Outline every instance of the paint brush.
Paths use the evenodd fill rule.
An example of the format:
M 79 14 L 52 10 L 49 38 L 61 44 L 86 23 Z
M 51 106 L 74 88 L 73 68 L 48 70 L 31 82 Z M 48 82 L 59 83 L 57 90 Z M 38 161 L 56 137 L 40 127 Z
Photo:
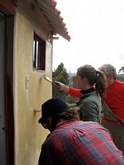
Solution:
M 47 81 L 51 83 L 53 82 L 49 77 L 44 74 L 42 77 Z

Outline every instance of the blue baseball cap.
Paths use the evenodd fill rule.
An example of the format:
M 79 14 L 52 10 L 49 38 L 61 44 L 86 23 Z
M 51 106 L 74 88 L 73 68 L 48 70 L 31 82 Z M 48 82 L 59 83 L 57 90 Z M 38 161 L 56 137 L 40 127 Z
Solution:
M 54 98 L 50 99 L 43 104 L 42 103 L 41 109 L 42 107 L 42 117 L 37 121 L 40 123 L 44 123 L 48 117 L 51 117 L 59 113 L 65 112 L 68 111 L 69 107 L 62 99 L 58 98 Z

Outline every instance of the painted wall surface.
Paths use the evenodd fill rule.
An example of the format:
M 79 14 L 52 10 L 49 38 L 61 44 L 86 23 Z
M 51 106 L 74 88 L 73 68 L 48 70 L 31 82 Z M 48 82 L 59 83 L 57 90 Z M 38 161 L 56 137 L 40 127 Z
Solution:
M 24 17 L 21 14 L 17 13 L 15 17 L 15 25 L 14 48 L 14 91 L 15 103 L 14 107 L 15 119 L 15 165 L 37 165 L 39 154 L 40 154 L 41 146 L 46 137 L 49 132 L 43 128 L 38 122 L 38 120 L 41 116 L 41 112 L 34 112 L 34 109 L 41 109 L 41 104 L 52 96 L 51 84 L 42 78 L 42 74 L 46 74 L 51 77 L 52 75 L 51 65 L 52 55 L 52 45 L 48 42 L 46 42 L 46 71 L 34 71 L 32 66 L 33 60 L 32 58 L 33 42 L 34 27 L 32 27 L 31 23 Z M 26 81 L 26 77 L 28 80 L 30 81 Z

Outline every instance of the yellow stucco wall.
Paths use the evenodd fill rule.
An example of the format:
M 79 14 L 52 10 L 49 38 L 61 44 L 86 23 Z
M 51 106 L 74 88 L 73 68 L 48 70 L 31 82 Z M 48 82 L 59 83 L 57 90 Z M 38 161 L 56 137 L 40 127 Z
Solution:
M 18 165 L 37 165 L 39 155 L 41 147 L 41 145 L 49 132 L 41 127 L 38 123 L 38 119 L 40 118 L 41 114 L 41 112 L 34 112 L 34 109 L 41 109 L 41 104 L 48 99 L 51 98 L 51 84 L 42 78 L 42 76 L 44 73 L 51 77 L 51 59 L 52 61 L 51 52 L 52 46 L 48 41 L 46 44 L 46 70 L 44 71 L 40 71 L 38 72 L 33 70 L 32 61 L 32 55 L 33 37 L 34 31 L 32 26 L 24 17 L 17 13 L 15 17 L 15 21 L 14 52 L 14 95 L 15 103 L 14 107 L 15 121 L 15 164 Z M 29 86 L 27 89 L 26 86 L 26 75 L 29 79 Z

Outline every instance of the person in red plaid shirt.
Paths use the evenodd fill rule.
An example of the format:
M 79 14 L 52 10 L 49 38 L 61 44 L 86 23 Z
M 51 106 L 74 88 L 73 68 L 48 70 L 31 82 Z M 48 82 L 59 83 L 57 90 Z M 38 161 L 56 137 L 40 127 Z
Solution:
M 84 121 L 79 120 L 77 111 L 73 109 L 70 110 L 68 106 L 64 101 L 59 98 L 52 98 L 45 102 L 42 106 L 42 116 L 39 120 L 38 122 L 41 123 L 44 128 L 49 129 L 50 133 L 47 137 L 45 141 L 42 145 L 41 153 L 40 154 L 38 164 L 41 165 L 124 165 L 124 158 L 121 151 L 117 149 L 112 140 L 109 131 L 97 123 L 95 122 Z

